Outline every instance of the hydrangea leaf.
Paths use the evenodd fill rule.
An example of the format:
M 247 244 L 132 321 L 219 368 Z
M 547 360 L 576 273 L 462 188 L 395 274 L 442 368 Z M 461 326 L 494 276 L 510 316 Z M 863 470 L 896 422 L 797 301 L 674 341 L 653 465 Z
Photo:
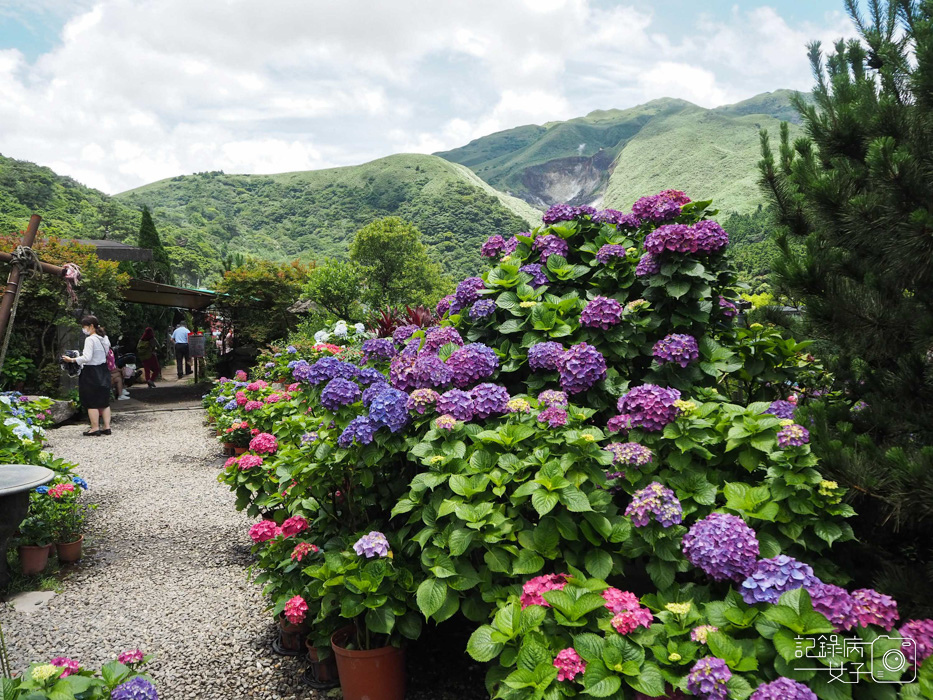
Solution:
M 493 642 L 491 636 L 495 629 L 488 625 L 483 625 L 475 630 L 468 641 L 467 647 L 467 651 L 473 659 L 479 662 L 486 662 L 490 661 L 500 654 L 504 646 L 502 643 Z

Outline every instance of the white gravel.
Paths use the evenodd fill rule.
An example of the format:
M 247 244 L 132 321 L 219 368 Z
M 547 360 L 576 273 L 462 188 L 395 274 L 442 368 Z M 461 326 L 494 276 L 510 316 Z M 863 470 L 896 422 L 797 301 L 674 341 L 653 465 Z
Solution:
M 66 574 L 63 591 L 37 613 L 18 613 L 0 604 L 8 649 L 15 669 L 22 672 L 29 663 L 66 655 L 89 667 L 98 666 L 124 650 L 138 647 L 156 656 L 150 667 L 162 700 L 209 700 L 220 699 L 305 700 L 319 697 L 299 681 L 305 661 L 273 655 L 270 646 L 275 631 L 258 586 L 247 580 L 246 569 L 251 562 L 248 518 L 235 510 L 233 494 L 215 480 L 224 460 L 200 409 L 115 415 L 112 436 L 92 438 L 79 435 L 85 426 L 65 426 L 49 432 L 53 454 L 79 464 L 79 471 L 90 484 L 89 498 L 100 507 L 92 516 L 85 542 L 92 554 Z

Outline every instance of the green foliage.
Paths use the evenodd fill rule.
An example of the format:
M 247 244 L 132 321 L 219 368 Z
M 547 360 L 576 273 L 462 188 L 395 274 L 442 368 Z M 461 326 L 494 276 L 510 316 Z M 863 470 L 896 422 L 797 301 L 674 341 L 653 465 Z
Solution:
M 337 317 L 350 320 L 356 320 L 362 316 L 361 300 L 364 283 L 364 272 L 356 262 L 351 262 L 329 259 L 318 265 L 309 273 L 308 280 L 303 289 L 303 296 Z
M 138 240 L 138 246 L 152 250 L 153 258 L 150 264 L 137 263 L 137 273 L 145 279 L 171 284 L 174 280 L 169 257 L 162 243 L 148 207 L 143 206 L 141 223 Z
M 5 700 L 105 700 L 111 697 L 111 693 L 120 685 L 139 677 L 151 684 L 153 679 L 142 668 L 152 660 L 152 655 L 146 655 L 139 661 L 126 665 L 115 659 L 102 666 L 99 670 L 82 668 L 78 671 L 63 673 L 66 669 L 46 663 L 32 663 L 22 676 L 13 678 L 0 678 L 0 699 Z

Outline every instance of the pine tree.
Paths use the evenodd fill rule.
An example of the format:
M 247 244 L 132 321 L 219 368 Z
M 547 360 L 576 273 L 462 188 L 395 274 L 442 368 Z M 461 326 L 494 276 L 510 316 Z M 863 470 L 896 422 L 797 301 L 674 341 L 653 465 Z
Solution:
M 850 574 L 899 598 L 904 613 L 929 615 L 933 604 L 928 593 L 933 574 L 933 435 L 933 85 L 933 1 L 869 0 L 866 18 L 856 0 L 845 2 L 861 38 L 839 43 L 825 57 L 818 42 L 808 48 L 816 83 L 811 100 L 799 95 L 794 99 L 808 135 L 790 144 L 787 125 L 783 125 L 777 159 L 764 132 L 762 138 L 761 182 L 775 206 L 783 229 L 776 239 L 781 252 L 773 267 L 777 290 L 805 306 L 809 332 L 833 350 L 827 360 L 835 385 L 850 405 L 863 400 L 869 408 L 852 413 L 829 400 L 812 410 L 814 444 L 825 465 L 853 494 L 852 504 L 859 513 L 854 524 L 862 545 L 851 552 Z
M 139 247 L 151 249 L 153 254 L 153 261 L 142 267 L 140 272 L 153 281 L 165 283 L 173 283 L 174 277 L 172 272 L 170 260 L 161 240 L 152 218 L 150 210 L 146 205 L 142 207 L 142 218 L 139 236 Z

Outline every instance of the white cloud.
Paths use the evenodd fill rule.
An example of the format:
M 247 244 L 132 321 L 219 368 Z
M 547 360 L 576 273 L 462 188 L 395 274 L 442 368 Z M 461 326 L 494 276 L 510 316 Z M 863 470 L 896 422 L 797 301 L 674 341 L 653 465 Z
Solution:
M 400 0 L 394 2 L 303 0 L 95 0 L 81 0 L 54 48 L 30 64 L 17 49 L 0 51 L 0 153 L 36 161 L 108 191 L 118 191 L 156 179 L 193 171 L 272 172 L 350 164 L 401 150 L 425 152 L 448 149 L 497 130 L 583 115 L 593 109 L 624 108 L 660 96 L 681 97 L 709 107 L 781 87 L 804 89 L 810 84 L 803 44 L 811 38 L 833 38 L 851 31 L 842 15 L 830 15 L 822 25 L 790 25 L 776 9 L 763 5 L 718 17 L 702 16 L 692 36 L 673 35 L 660 18 L 636 4 L 599 9 L 589 0 Z M 61 12 L 62 3 L 41 0 L 40 13 Z M 27 3 L 12 0 L 19 17 Z

